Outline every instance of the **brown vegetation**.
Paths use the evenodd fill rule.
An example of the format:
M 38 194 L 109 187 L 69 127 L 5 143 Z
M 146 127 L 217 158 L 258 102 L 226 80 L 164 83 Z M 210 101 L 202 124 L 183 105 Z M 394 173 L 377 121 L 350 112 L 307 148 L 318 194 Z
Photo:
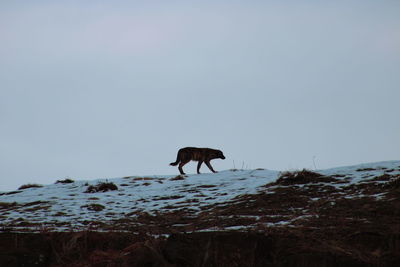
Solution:
M 331 182 L 336 181 L 338 180 L 332 177 L 325 177 L 318 173 L 305 169 L 304 169 L 300 171 L 288 172 L 283 172 L 280 176 L 276 182 L 276 184 L 283 185 L 304 184 L 310 183 L 327 182 Z
M 104 182 L 96 185 L 91 185 L 86 189 L 85 193 L 90 193 L 105 192 L 109 191 L 118 190 L 118 188 L 114 183 L 110 182 Z
M 99 204 L 91 203 L 93 204 L 89 204 L 81 206 L 81 208 L 87 208 L 89 210 L 99 212 L 97 211 L 102 211 L 105 207 L 103 205 Z
M 4 233 L 0 234 L 0 266 L 69 266 L 73 267 L 84 266 L 115 266 L 134 267 L 153 266 L 166 267 L 219 266 L 223 267 L 238 266 L 266 267 L 283 266 L 378 266 L 386 267 L 396 266 L 400 259 L 400 235 L 387 234 L 363 229 L 350 233 L 343 232 L 339 233 L 300 228 L 296 229 L 285 228 L 272 230 L 263 233 L 249 232 L 209 232 L 186 234 L 173 234 L 168 237 L 156 237 L 142 233 L 137 234 L 110 232 L 106 233 L 85 231 L 85 232 L 58 233 L 44 232 L 37 234 L 22 234 Z
M 3 227 L 0 237 L 0 266 L 87 266 L 256 266 L 378 266 L 383 267 L 396 266 L 400 260 L 400 175 L 388 173 L 374 177 L 369 177 L 357 183 L 342 183 L 347 178 L 341 174 L 329 177 L 307 170 L 283 173 L 275 183 L 266 184 L 257 193 L 238 196 L 223 203 L 197 203 L 198 199 L 185 199 L 185 192 L 174 195 L 161 196 L 147 201 L 162 201 L 170 199 L 180 199 L 176 204 L 181 208 L 167 207 L 151 214 L 134 208 L 126 212 L 126 216 L 113 220 L 113 213 L 109 211 L 110 221 L 82 221 L 92 231 L 57 233 L 46 231 L 45 226 L 39 226 L 42 231 L 36 234 L 8 233 L 11 227 L 32 226 L 26 218 L 16 218 L 10 228 Z M 0 202 L 0 209 L 3 215 L 17 208 L 30 209 L 47 209 L 50 203 L 37 201 L 24 204 Z M 80 207 L 96 212 L 104 210 L 104 206 L 92 203 Z M 216 186 L 205 184 L 195 188 L 197 194 L 207 197 L 204 190 Z M 101 230 L 106 232 L 91 232 L 95 230 Z M 94 201 L 99 198 L 90 198 Z
M 37 184 L 26 184 L 21 186 L 17 189 L 20 190 L 31 188 L 39 188 L 44 186 Z
M 59 180 L 58 180 L 54 183 L 59 184 L 61 183 L 62 184 L 74 183 L 74 180 L 73 180 L 69 178 L 65 178 L 67 179 Z

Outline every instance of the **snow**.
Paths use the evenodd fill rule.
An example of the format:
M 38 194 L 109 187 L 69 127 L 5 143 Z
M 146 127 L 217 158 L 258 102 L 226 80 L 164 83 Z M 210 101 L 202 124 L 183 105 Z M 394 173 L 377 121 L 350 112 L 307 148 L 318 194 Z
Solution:
M 361 182 L 365 180 L 366 176 L 373 178 L 377 176 L 383 175 L 387 173 L 394 174 L 400 174 L 400 161 L 384 161 L 382 162 L 366 163 L 355 165 L 343 167 L 334 168 L 323 170 L 317 170 L 316 172 L 320 173 L 327 176 L 338 175 L 343 175 L 346 177 L 350 178 L 350 183 L 357 183 Z
M 49 209 L 40 209 L 32 213 L 27 213 L 25 209 L 16 209 L 8 211 L 7 218 L 2 220 L 4 224 L 18 218 L 22 218 L 31 222 L 39 222 L 44 221 L 51 217 L 57 222 L 63 222 L 67 221 L 78 226 L 85 221 L 97 220 L 107 221 L 134 211 L 141 211 L 151 213 L 165 209 L 189 208 L 199 210 L 201 206 L 225 202 L 241 194 L 252 194 L 257 192 L 259 186 L 275 181 L 279 172 L 266 170 L 241 170 L 239 171 L 224 171 L 214 174 L 189 175 L 180 180 L 173 180 L 174 176 L 160 176 L 138 177 L 134 176 L 122 178 L 91 180 L 93 181 L 78 181 L 68 184 L 52 184 L 37 188 L 30 188 L 22 190 L 18 193 L 0 196 L 0 202 L 24 204 L 36 201 L 46 202 L 43 205 L 49 205 Z M 88 185 L 95 185 L 102 182 L 112 182 L 118 186 L 118 190 L 94 193 L 84 193 Z M 82 205 L 99 204 L 105 207 L 102 211 L 94 212 L 81 207 Z
M 266 188 L 261 186 L 277 181 L 280 171 L 260 169 L 255 170 L 228 170 L 217 173 L 195 174 L 182 177 L 170 176 L 150 176 L 144 177 L 134 176 L 108 179 L 82 180 L 67 184 L 52 184 L 37 188 L 29 188 L 9 194 L 0 192 L 0 203 L 16 203 L 17 208 L 0 209 L 1 226 L 5 226 L 18 220 L 41 224 L 50 221 L 55 224 L 67 222 L 72 227 L 85 227 L 89 221 L 100 221 L 104 222 L 135 215 L 129 215 L 139 212 L 155 213 L 183 209 L 189 209 L 199 212 L 202 207 L 219 204 L 223 205 L 241 195 L 254 194 L 261 190 L 265 192 Z M 338 179 L 343 179 L 346 183 L 333 185 L 341 187 L 363 182 L 388 173 L 392 175 L 400 174 L 400 161 L 380 162 L 363 164 L 315 171 L 327 176 L 337 175 Z M 111 182 L 118 186 L 118 190 L 94 193 L 84 193 L 89 185 L 95 185 L 102 182 Z M 88 210 L 85 206 L 95 204 L 104 206 L 104 210 L 98 211 Z M 272 190 L 277 186 L 272 186 L 267 190 Z M 383 195 L 377 195 L 378 199 Z M 283 221 L 278 224 L 285 224 Z

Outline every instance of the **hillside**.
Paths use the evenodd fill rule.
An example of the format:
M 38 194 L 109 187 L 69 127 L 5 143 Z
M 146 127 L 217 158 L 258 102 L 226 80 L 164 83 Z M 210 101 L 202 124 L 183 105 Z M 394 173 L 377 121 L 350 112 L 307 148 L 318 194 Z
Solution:
M 388 266 L 400 258 L 400 161 L 388 161 L 322 170 L 310 171 L 281 172 L 263 169 L 222 171 L 216 174 L 208 174 L 177 176 L 154 176 L 142 177 L 132 176 L 120 178 L 85 181 L 59 181 L 54 184 L 0 193 L 0 226 L 3 234 L 16 233 L 38 233 L 42 234 L 83 232 L 126 233 L 143 237 L 163 241 L 158 257 L 166 257 L 170 266 L 182 266 L 194 262 L 193 266 L 201 266 L 205 260 L 196 258 L 199 253 L 186 253 L 191 260 L 181 258 L 179 244 L 190 247 L 186 238 L 195 239 L 200 251 L 208 250 L 210 245 L 205 237 L 211 235 L 214 241 L 222 234 L 221 246 L 236 242 L 240 248 L 241 238 L 257 243 L 274 242 L 274 248 L 297 255 L 301 251 L 308 253 L 329 253 L 321 259 L 326 262 L 332 256 L 335 262 L 345 258 L 344 263 L 377 264 Z M 254 261 L 249 266 L 268 266 Z M 215 255 L 216 266 L 224 266 Z M 246 234 L 245 238 L 236 235 Z

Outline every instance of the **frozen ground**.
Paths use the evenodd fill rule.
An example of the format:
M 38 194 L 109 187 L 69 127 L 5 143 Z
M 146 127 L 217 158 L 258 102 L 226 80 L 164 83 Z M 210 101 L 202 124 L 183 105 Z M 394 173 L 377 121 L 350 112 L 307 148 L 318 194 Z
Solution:
M 235 204 L 256 201 L 259 195 L 282 197 L 280 193 L 301 187 L 312 203 L 321 201 L 321 192 L 330 192 L 330 197 L 359 198 L 367 195 L 378 199 L 385 197 L 386 191 L 378 190 L 364 190 L 363 184 L 378 186 L 400 175 L 400 161 L 387 161 L 315 171 L 326 177 L 334 177 L 335 182 L 322 179 L 318 182 L 289 186 L 285 186 L 275 183 L 280 175 L 279 171 L 261 169 L 251 170 L 230 170 L 207 174 L 180 176 L 152 176 L 144 177 L 132 176 L 119 178 L 78 181 L 64 184 L 60 183 L 9 192 L 0 192 L 0 226 L 4 230 L 30 230 L 37 231 L 45 229 L 59 231 L 85 229 L 94 225 L 118 225 L 118 230 L 122 230 L 127 224 L 143 225 L 150 221 L 154 224 L 162 225 L 162 220 L 154 221 L 154 217 L 170 218 L 173 213 L 175 222 L 169 224 L 175 227 L 187 226 L 191 223 L 181 218 L 198 218 L 197 225 L 207 221 L 216 221 L 228 218 L 235 223 L 214 226 L 220 229 L 246 229 L 263 220 L 265 225 L 284 225 L 298 221 L 311 216 L 307 207 L 297 207 L 295 201 L 288 211 L 274 213 L 273 209 L 268 210 L 268 205 L 259 210 L 246 213 L 246 206 L 241 207 L 241 212 L 236 215 L 234 210 L 221 213 L 220 209 Z M 91 193 L 85 193 L 88 186 L 110 181 L 117 186 L 119 190 Z M 211 229 L 210 224 L 192 228 L 198 230 Z M 215 214 L 211 220 L 206 214 Z M 121 221 L 126 221 L 126 225 L 121 227 Z M 242 225 L 239 220 L 247 220 Z M 234 220 L 228 216 L 236 216 Z M 144 215 L 147 219 L 141 219 Z

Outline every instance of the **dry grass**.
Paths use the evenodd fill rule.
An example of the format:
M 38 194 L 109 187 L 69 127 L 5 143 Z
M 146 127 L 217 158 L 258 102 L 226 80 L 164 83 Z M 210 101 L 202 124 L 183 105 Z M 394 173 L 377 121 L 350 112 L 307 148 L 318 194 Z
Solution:
M 145 181 L 149 181 L 154 180 L 154 178 L 148 177 L 137 177 L 132 180 L 134 181 L 142 181 L 140 180 Z
M 114 183 L 110 182 L 104 182 L 96 185 L 92 185 L 88 186 L 87 190 L 83 193 L 91 193 L 104 192 L 118 190 L 118 188 Z
M 74 180 L 70 179 L 71 178 L 67 178 L 62 180 L 58 180 L 54 183 L 57 184 L 61 184 L 59 183 L 63 184 L 74 183 Z
M 38 188 L 43 187 L 43 185 L 37 184 L 26 184 L 21 186 L 17 189 L 20 190 L 22 190 L 30 188 Z
M 355 170 L 358 172 L 370 171 L 374 171 L 376 169 L 370 168 L 362 168 Z
M 101 211 L 106 208 L 104 207 L 106 206 L 104 206 L 100 204 L 92 203 L 93 204 L 89 204 L 81 206 L 81 208 L 85 208 L 91 211 L 97 211 L 95 212 Z
M 15 202 L 0 202 L 0 210 L 3 209 L 7 209 L 17 206 L 17 203 Z
M 186 178 L 182 175 L 178 175 L 178 176 L 168 179 L 172 181 L 184 180 Z
M 274 266 L 295 266 L 299 261 L 305 266 L 327 266 L 323 263 L 337 262 L 345 266 L 394 266 L 400 259 L 400 175 L 384 175 L 366 179 L 361 183 L 333 186 L 346 179 L 342 176 L 329 177 L 307 170 L 283 173 L 276 183 L 266 185 L 263 190 L 255 194 L 241 195 L 225 203 L 209 204 L 186 201 L 183 195 L 161 196 L 159 198 L 143 200 L 149 202 L 183 198 L 174 206 L 162 206 L 158 211 L 151 214 L 144 212 L 133 205 L 125 217 L 109 222 L 86 221 L 82 223 L 92 228 L 110 232 L 103 235 L 89 237 L 84 234 L 71 239 L 55 249 L 61 258 L 62 266 L 78 266 L 78 261 L 99 266 L 122 266 L 142 266 L 131 263 L 137 259 L 148 259 L 149 261 L 165 257 L 165 250 L 177 251 L 176 258 L 167 258 L 177 266 L 188 266 L 197 255 L 214 255 L 208 257 L 209 262 L 202 261 L 198 266 L 236 266 L 231 262 L 223 262 L 224 259 L 235 256 L 256 260 L 257 251 L 272 253 L 271 265 L 265 264 L 255 265 L 247 264 L 237 266 L 271 266 L 275 263 L 282 263 Z M 129 238 L 132 232 L 157 236 L 168 234 L 199 232 L 195 234 L 182 234 L 183 244 L 180 248 L 172 241 L 166 244 L 149 241 L 146 246 L 146 238 L 128 242 L 123 245 L 104 243 L 104 239 L 110 240 L 115 237 L 112 231 L 130 231 Z M 98 204 L 88 204 L 81 207 L 96 212 L 102 211 L 106 208 Z M 0 208 L 7 212 L 19 205 L 11 203 L 0 203 Z M 15 226 L 31 225 L 25 218 L 19 218 L 14 221 Z M 219 243 L 218 230 L 223 230 L 226 242 Z M 25 203 L 25 207 L 37 209 L 39 202 Z M 242 241 L 250 236 L 252 241 L 244 245 Z M 207 184 L 196 189 L 201 193 L 203 188 L 212 187 Z M 176 264 L 181 259 L 187 260 L 181 264 Z M 213 233 L 200 232 L 213 230 Z M 263 238 L 254 237 L 259 234 Z M 114 213 L 109 213 L 111 219 Z M 272 245 L 263 247 L 267 243 Z M 59 251 L 67 248 L 71 250 Z M 235 232 L 231 229 L 240 229 Z
M 309 183 L 328 182 L 333 182 L 338 180 L 332 177 L 326 177 L 318 173 L 305 169 L 304 169 L 300 171 L 288 172 L 283 172 L 280 176 L 276 182 L 276 184 L 283 185 L 305 184 Z

